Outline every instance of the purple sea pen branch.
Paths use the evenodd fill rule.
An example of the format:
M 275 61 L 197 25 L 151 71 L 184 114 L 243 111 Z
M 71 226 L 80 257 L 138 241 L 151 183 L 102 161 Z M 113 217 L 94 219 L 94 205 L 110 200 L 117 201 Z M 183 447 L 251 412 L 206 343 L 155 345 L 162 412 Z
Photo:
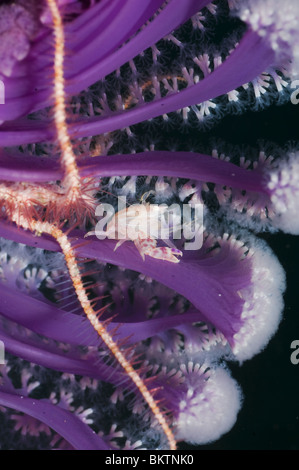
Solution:
M 76 52 L 75 56 L 68 60 L 71 62 L 65 67 L 72 71 L 73 76 L 78 69 L 81 73 L 87 68 L 92 60 L 103 61 L 110 54 L 114 53 L 122 44 L 129 40 L 131 35 L 136 33 L 144 24 L 158 9 L 163 4 L 163 0 L 147 0 L 140 5 L 139 0 L 130 0 L 127 2 L 118 1 L 115 11 L 111 13 L 110 17 L 105 21 L 103 27 L 97 24 L 97 35 L 93 35 L 89 30 L 92 25 L 88 24 L 88 29 L 89 35 L 92 39 L 84 46 L 84 42 L 80 41 L 82 34 L 76 32 L 77 39 L 76 43 L 71 43 L 72 50 Z M 126 62 L 125 46 L 122 47 L 122 61 L 121 65 Z M 139 40 L 138 53 L 142 50 L 143 44 L 139 42 L 142 39 L 138 35 Z M 94 83 L 94 78 L 92 78 L 88 85 Z M 103 21 L 100 15 L 97 22 Z M 132 9 L 137 13 L 132 16 Z M 82 89 L 86 88 L 85 84 Z M 115 67 L 111 70 L 115 70 Z
M 158 151 L 154 152 L 143 152 L 136 154 L 126 154 L 88 158 L 79 163 L 80 176 L 96 178 L 115 176 L 142 175 L 163 176 L 187 178 L 194 180 L 215 183 L 252 191 L 269 194 L 270 192 L 263 183 L 266 178 L 261 170 L 248 170 L 228 162 L 216 159 L 211 156 L 189 152 L 177 152 Z M 37 161 L 30 156 L 26 156 L 26 164 L 24 158 L 16 158 L 4 154 L 1 158 L 0 178 L 9 181 L 20 181 L 45 182 L 62 178 L 62 172 L 57 163 L 42 158 Z
M 63 372 L 73 373 L 84 376 L 89 376 L 97 379 L 104 380 L 113 375 L 113 382 L 118 383 L 117 376 L 113 370 L 110 370 L 103 365 L 103 370 L 101 370 L 100 364 L 98 364 L 65 354 L 61 351 L 52 351 L 45 345 L 36 345 L 33 340 L 19 339 L 7 333 L 0 327 L 0 333 L 2 341 L 4 341 L 7 352 L 31 362 L 38 364 L 51 369 Z
M 178 177 L 206 183 L 207 182 L 255 194 L 253 201 L 259 197 L 261 201 L 261 207 L 257 211 L 269 210 L 269 224 L 291 233 L 298 233 L 297 218 L 293 216 L 297 209 L 297 194 L 299 190 L 298 173 L 298 157 L 296 153 L 288 153 L 285 159 L 277 159 L 269 168 L 264 162 L 253 169 L 246 169 L 234 164 L 207 155 L 189 152 L 179 152 L 153 151 L 134 154 L 127 154 L 87 158 L 79 162 L 80 173 L 82 177 L 98 178 L 115 176 L 144 175 Z M 37 161 L 30 156 L 26 156 L 26 163 L 17 155 L 12 156 L 2 153 L 1 160 L 0 177 L 9 181 L 45 182 L 62 179 L 62 173 L 56 161 L 50 161 L 41 159 Z
M 14 321 L 35 332 L 48 337 L 52 339 L 74 345 L 98 346 L 99 342 L 98 337 L 89 323 L 80 316 L 68 312 L 19 292 L 17 297 L 14 290 L 5 285 L 0 284 L 0 296 L 6 300 L 1 306 L 1 314 L 7 318 Z M 147 339 L 147 338 L 167 329 L 173 328 L 182 324 L 195 322 L 201 319 L 200 312 L 194 309 L 188 309 L 188 312 L 180 315 L 145 320 L 141 315 L 140 322 L 130 322 L 118 324 L 112 321 L 108 327 L 108 330 L 113 330 L 118 325 L 117 334 L 118 338 L 128 338 L 128 343 L 137 342 Z M 24 310 L 29 313 L 24 316 Z M 84 373 L 88 374 L 87 369 Z
M 214 183 L 263 193 L 268 193 L 263 184 L 265 177 L 261 170 L 252 171 L 241 168 L 229 162 L 216 159 L 208 155 L 200 154 L 189 152 L 177 152 L 157 151 L 155 152 L 147 152 L 135 154 L 106 156 L 84 162 L 81 172 L 82 176 L 111 176 L 143 175 L 163 176 L 187 178 L 194 180 Z
M 0 405 L 23 412 L 37 419 L 46 424 L 68 441 L 74 448 L 84 450 L 107 450 L 111 448 L 94 432 L 87 426 L 76 416 L 72 413 L 44 400 L 41 401 L 20 395 L 7 393 L 0 391 Z

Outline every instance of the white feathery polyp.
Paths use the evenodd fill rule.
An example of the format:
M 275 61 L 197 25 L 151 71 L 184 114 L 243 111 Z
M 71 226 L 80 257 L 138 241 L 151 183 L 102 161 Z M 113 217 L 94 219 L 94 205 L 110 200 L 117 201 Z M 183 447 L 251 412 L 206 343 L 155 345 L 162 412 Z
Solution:
M 254 241 L 252 260 L 252 271 L 251 286 L 247 289 L 241 291 L 242 296 L 245 301 L 243 306 L 242 319 L 244 322 L 239 331 L 234 336 L 234 340 L 233 353 L 240 362 L 249 359 L 262 350 L 276 331 L 280 322 L 283 309 L 283 293 L 285 289 L 285 274 L 283 269 L 275 256 L 267 245 L 261 241 Z
M 177 440 L 183 440 L 195 444 L 204 444 L 216 440 L 231 429 L 235 422 L 241 405 L 241 391 L 235 380 L 231 378 L 227 371 L 221 368 L 213 370 L 202 391 L 196 397 L 196 390 L 194 389 L 194 397 L 191 402 L 187 403 L 188 400 L 181 401 L 180 406 L 181 410 L 177 419 L 175 436 Z
M 241 2 L 238 14 L 241 19 L 248 24 L 257 33 L 268 41 L 273 51 L 275 51 L 277 63 L 271 65 L 285 65 L 286 60 L 290 60 L 292 63 L 290 70 L 291 75 L 295 78 L 299 72 L 299 30 L 298 26 L 299 8 L 299 4 L 298 0 L 285 0 L 281 1 L 275 0 L 247 0 L 245 4 Z
M 287 233 L 295 235 L 299 235 L 299 220 L 298 216 L 299 210 L 299 152 L 294 152 L 289 154 L 287 159 L 278 161 L 276 168 L 269 173 L 269 180 L 267 184 L 268 189 L 271 190 L 271 197 L 272 208 L 276 215 L 273 221 L 273 225 Z

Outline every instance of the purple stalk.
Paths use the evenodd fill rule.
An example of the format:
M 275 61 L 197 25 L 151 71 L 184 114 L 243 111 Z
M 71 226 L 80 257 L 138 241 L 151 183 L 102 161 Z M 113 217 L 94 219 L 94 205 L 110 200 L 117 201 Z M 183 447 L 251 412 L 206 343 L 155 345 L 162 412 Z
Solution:
M 83 162 L 81 173 L 83 177 L 89 175 L 102 177 L 111 176 L 143 175 L 176 177 L 218 184 L 267 194 L 267 190 L 263 184 L 265 178 L 263 174 L 260 170 L 248 170 L 237 166 L 229 162 L 218 159 L 208 155 L 189 152 L 179 152 L 156 151 L 152 152 L 143 152 L 135 154 L 129 154 L 115 155 L 106 157 L 93 158 Z
M 79 20 L 84 19 L 84 14 L 70 24 L 65 26 L 65 33 L 67 41 L 67 49 L 77 56 L 71 60 L 80 71 L 86 61 L 101 60 L 109 53 L 114 51 L 130 38 L 138 29 L 142 27 L 161 6 L 165 2 L 162 0 L 145 0 L 142 4 L 137 0 L 116 0 L 109 3 L 103 11 L 99 11 L 102 7 L 102 1 L 86 12 L 86 16 L 90 17 L 92 11 L 93 13 L 92 17 L 83 26 L 79 26 Z M 43 54 L 38 61 L 38 70 L 40 71 L 45 67 L 50 65 L 50 59 L 53 46 L 50 42 L 43 41 L 42 45 L 39 43 L 33 48 L 34 54 Z
M 55 405 L 45 400 L 38 400 L 16 394 L 10 394 L 0 390 L 0 405 L 20 411 L 33 417 L 46 424 L 60 435 L 76 449 L 85 450 L 110 450 L 110 448 L 103 439 L 98 436 L 95 432 L 84 423 L 74 414 Z
M 66 70 L 72 70 L 72 76 L 90 66 L 91 61 L 95 58 L 98 63 L 110 54 L 112 54 L 124 43 L 130 39 L 131 35 L 136 33 L 144 24 L 157 10 L 163 4 L 163 0 L 144 0 L 141 5 L 139 0 L 128 0 L 125 2 L 118 0 L 115 10 L 111 13 L 106 22 L 99 16 L 100 23 L 96 28 L 96 34 L 89 33 L 92 40 L 82 47 L 82 42 L 78 40 L 82 37 L 80 33 L 76 33 L 76 38 L 77 44 L 72 41 L 72 49 L 76 52 L 66 65 Z M 95 79 L 87 85 L 94 83 Z M 142 46 L 139 43 L 139 51 Z M 130 42 L 134 41 L 134 37 Z M 124 45 L 121 50 L 125 47 Z
M 118 384 L 119 377 L 115 377 L 116 373 L 115 370 L 110 370 L 97 361 L 87 361 L 63 352 L 58 349 L 52 350 L 43 343 L 35 344 L 34 339 L 20 338 L 15 334 L 13 335 L 8 333 L 0 327 L 0 335 L 1 339 L 5 344 L 6 351 L 18 357 L 20 357 L 30 362 L 55 370 L 90 377 L 101 380 L 107 380 L 107 377 L 111 376 L 110 382 Z
M 14 289 L 0 283 L 0 297 L 6 300 L 1 304 L 1 315 L 37 333 L 52 339 L 74 345 L 99 346 L 99 337 L 88 321 L 81 315 L 77 315 L 60 309 L 54 305 L 50 305 L 20 292 L 16 297 Z M 140 321 L 136 322 L 126 321 L 122 320 L 121 324 L 116 323 L 116 321 L 110 323 L 107 329 L 112 330 L 118 325 L 117 338 L 128 338 L 128 343 L 138 342 L 146 339 L 167 329 L 173 328 L 182 324 L 200 321 L 201 317 L 200 312 L 194 309 L 189 309 L 187 313 L 179 315 L 165 317 L 148 320 L 144 320 L 144 312 L 140 312 Z
M 261 169 L 253 170 L 242 168 L 229 162 L 214 158 L 208 155 L 188 152 L 153 151 L 155 152 L 143 152 L 135 154 L 125 154 L 87 158 L 79 163 L 81 177 L 102 177 L 138 175 L 165 176 L 183 178 L 204 182 L 209 182 L 260 193 L 270 195 L 270 190 L 265 186 L 266 178 Z M 30 156 L 14 157 L 4 154 L 0 156 L 1 167 L 0 172 L 0 179 L 8 181 L 45 182 L 63 179 L 63 174 L 57 161 L 42 159 L 37 159 Z

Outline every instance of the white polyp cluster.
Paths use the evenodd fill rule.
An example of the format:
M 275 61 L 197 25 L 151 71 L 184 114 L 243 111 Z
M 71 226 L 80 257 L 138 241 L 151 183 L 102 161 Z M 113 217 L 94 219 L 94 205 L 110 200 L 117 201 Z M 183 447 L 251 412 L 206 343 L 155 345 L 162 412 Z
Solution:
M 285 289 L 285 272 L 275 256 L 265 243 L 260 240 L 255 242 L 251 249 L 252 255 L 252 275 L 250 287 L 241 291 L 240 294 L 245 301 L 241 317 L 244 322 L 241 328 L 234 336 L 234 341 L 233 352 L 239 361 L 243 361 L 249 359 L 262 350 L 267 344 L 277 329 L 280 321 L 283 308 L 283 293 Z
M 285 0 L 281 1 L 275 0 L 248 0 L 244 6 L 244 1 L 240 5 L 239 15 L 242 20 L 250 25 L 252 29 L 258 33 L 261 37 L 265 37 L 276 54 L 277 65 L 283 65 L 287 59 L 292 60 L 291 72 L 294 77 L 299 71 L 299 31 L 298 26 L 299 4 L 298 0 Z
M 273 225 L 287 233 L 298 235 L 299 233 L 299 219 L 298 215 L 299 211 L 299 152 L 289 153 L 288 159 L 279 161 L 275 169 L 269 173 L 269 180 L 267 184 L 268 189 L 271 191 L 271 197 L 272 209 L 275 214 L 273 221 Z
M 55 268 L 64 272 L 65 266 L 63 258 L 60 253 L 52 253 L 50 257 L 45 251 L 37 248 L 31 248 L 21 244 L 16 244 L 8 240 L 0 239 L 1 244 L 0 259 L 0 282 L 11 288 L 20 290 L 34 297 L 42 295 L 39 290 L 44 280 L 50 283 L 47 287 L 54 289 L 56 284 L 53 281 L 51 287 L 51 271 Z
M 181 440 L 196 444 L 204 444 L 216 440 L 231 429 L 235 422 L 241 405 L 241 391 L 235 380 L 232 379 L 226 370 L 219 368 L 212 371 L 202 390 L 197 391 L 193 388 L 193 396 L 186 397 L 186 400 L 179 402 L 180 409 L 176 425 L 176 431 L 175 436 L 177 440 Z M 187 394 L 190 395 L 190 387 Z

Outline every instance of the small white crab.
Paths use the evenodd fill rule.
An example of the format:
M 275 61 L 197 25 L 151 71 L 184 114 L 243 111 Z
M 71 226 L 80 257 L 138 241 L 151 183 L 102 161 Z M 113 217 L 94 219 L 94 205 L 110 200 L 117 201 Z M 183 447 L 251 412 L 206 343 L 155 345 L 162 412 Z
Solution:
M 182 252 L 173 245 L 167 237 L 169 232 L 164 215 L 168 208 L 167 205 L 143 204 L 134 204 L 117 212 L 108 223 L 106 231 L 96 229 L 86 234 L 85 237 L 95 235 L 101 239 L 106 238 L 118 240 L 115 250 L 122 244 L 127 241 L 133 241 L 143 260 L 145 260 L 145 255 L 165 261 L 177 263 L 181 260 L 178 257 L 182 256 Z M 156 242 L 160 237 L 168 246 L 158 247 Z

